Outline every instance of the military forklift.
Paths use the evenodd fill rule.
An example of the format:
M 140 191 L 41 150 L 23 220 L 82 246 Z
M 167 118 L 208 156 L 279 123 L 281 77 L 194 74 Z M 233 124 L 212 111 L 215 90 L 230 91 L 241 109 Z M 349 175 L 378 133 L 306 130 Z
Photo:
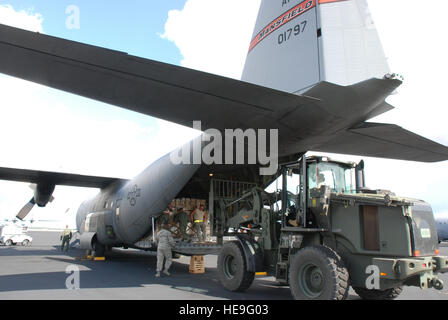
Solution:
M 280 284 L 289 285 L 294 299 L 323 299 L 344 300 L 348 295 L 350 285 L 362 299 L 395 299 L 401 292 L 403 286 L 415 286 L 425 289 L 429 288 L 442 289 L 443 284 L 436 274 L 448 272 L 448 257 L 439 256 L 437 233 L 431 206 L 420 200 L 398 197 L 386 190 L 371 190 L 365 187 L 364 162 L 358 163 L 335 161 L 325 157 L 303 157 L 298 161 L 280 165 L 277 177 L 281 177 L 281 187 L 277 186 L 274 192 L 269 192 L 252 183 L 213 179 L 210 184 L 209 203 L 211 230 L 221 248 L 218 258 L 219 281 L 229 291 L 244 291 L 250 287 L 256 275 L 273 276 Z

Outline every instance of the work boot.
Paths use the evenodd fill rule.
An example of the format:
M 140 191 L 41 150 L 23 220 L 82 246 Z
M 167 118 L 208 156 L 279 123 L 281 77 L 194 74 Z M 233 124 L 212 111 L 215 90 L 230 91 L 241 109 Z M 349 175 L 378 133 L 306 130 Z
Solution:
M 160 277 L 160 272 L 157 272 L 155 276 L 156 277 Z
M 163 271 L 163 272 L 165 275 L 170 276 L 170 273 L 166 270 Z

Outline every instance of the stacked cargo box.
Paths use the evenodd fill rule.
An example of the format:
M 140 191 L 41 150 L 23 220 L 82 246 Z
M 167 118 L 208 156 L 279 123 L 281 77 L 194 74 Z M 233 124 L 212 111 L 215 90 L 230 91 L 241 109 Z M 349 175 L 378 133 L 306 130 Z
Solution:
M 207 212 L 207 202 L 205 199 L 185 198 L 176 198 L 178 199 L 173 199 L 171 203 L 174 212 L 177 212 L 178 209 L 181 208 L 188 214 L 190 215 L 193 211 L 201 205 L 205 205 L 205 209 Z M 192 225 L 187 229 L 187 234 L 193 235 L 194 232 L 191 231 L 193 230 Z M 206 227 L 207 231 L 207 235 L 210 235 L 210 231 L 209 224 L 208 222 Z
M 183 208 L 187 213 L 191 213 L 194 209 L 198 208 L 200 205 L 204 205 L 206 208 L 207 202 L 207 201 L 203 199 L 185 198 L 180 198 L 176 199 L 173 199 L 171 203 L 171 204 L 175 212 L 176 211 L 180 208 Z

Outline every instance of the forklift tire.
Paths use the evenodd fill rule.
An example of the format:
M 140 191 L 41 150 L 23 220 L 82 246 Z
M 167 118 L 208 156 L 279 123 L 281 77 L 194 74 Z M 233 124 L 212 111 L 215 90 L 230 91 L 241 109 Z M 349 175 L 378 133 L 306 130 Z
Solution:
M 367 300 L 393 300 L 395 299 L 402 293 L 403 289 L 402 287 L 397 287 L 389 289 L 383 291 L 377 290 L 370 290 L 365 288 L 353 287 L 354 290 L 362 299 Z
M 302 249 L 295 254 L 292 259 L 289 271 L 290 290 L 293 296 L 296 300 L 346 300 L 349 290 L 349 274 L 341 258 L 335 251 L 323 246 L 310 246 Z
M 227 242 L 222 248 L 218 258 L 218 274 L 219 280 L 223 287 L 230 291 L 236 291 L 241 292 L 247 290 L 251 285 L 254 279 L 255 272 L 247 271 L 247 265 L 243 250 L 238 242 Z

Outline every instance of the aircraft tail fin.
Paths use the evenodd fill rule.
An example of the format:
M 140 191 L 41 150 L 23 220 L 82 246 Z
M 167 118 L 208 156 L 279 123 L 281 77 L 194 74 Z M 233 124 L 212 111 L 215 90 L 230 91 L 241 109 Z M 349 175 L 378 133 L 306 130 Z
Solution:
M 321 81 L 325 81 L 344 86 L 350 85 L 372 78 L 381 78 L 386 74 L 390 72 L 378 34 L 369 11 L 367 0 L 262 0 L 254 33 L 247 57 L 241 80 L 292 93 L 300 94 Z

